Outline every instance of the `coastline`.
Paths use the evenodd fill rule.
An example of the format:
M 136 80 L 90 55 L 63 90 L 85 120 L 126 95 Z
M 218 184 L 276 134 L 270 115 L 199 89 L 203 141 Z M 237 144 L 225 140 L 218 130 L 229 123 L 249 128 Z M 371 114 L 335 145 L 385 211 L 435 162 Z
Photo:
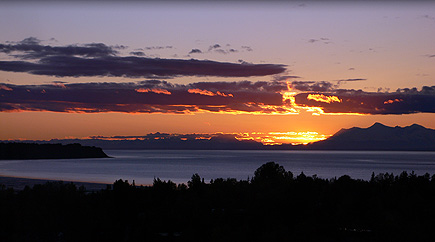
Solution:
M 44 184 L 48 182 L 58 182 L 62 181 L 64 183 L 73 183 L 78 187 L 82 186 L 83 185 L 86 189 L 86 191 L 98 191 L 106 188 L 107 186 L 112 184 L 98 183 L 85 182 L 69 181 L 58 180 L 40 179 L 27 178 L 6 176 L 0 175 L 0 185 L 5 185 L 6 188 L 12 188 L 15 190 L 22 190 L 26 187 L 24 186 L 28 186 L 32 189 L 34 185 L 43 184 Z

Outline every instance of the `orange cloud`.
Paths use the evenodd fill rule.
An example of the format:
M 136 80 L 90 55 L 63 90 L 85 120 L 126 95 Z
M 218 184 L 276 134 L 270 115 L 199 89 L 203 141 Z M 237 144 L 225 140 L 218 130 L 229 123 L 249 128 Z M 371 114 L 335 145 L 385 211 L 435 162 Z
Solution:
M 190 93 L 193 93 L 202 95 L 211 96 L 217 96 L 230 97 L 234 97 L 233 94 L 226 94 L 219 91 L 218 91 L 215 93 L 211 91 L 199 89 L 188 89 L 189 94 Z
M 402 99 L 397 99 L 391 100 L 392 99 L 385 101 L 384 104 L 391 104 L 395 102 L 401 102 L 404 100 Z
M 67 88 L 63 82 L 54 82 L 52 83 L 51 84 L 51 85 L 62 88 L 66 89 Z
M 216 96 L 216 94 L 212 92 L 207 90 L 195 89 L 189 89 L 188 92 L 190 93 L 194 93 L 202 95 L 211 96 Z
M 167 90 L 158 88 L 149 89 L 149 88 L 144 89 L 146 88 L 138 88 L 140 89 L 135 89 L 136 92 L 145 93 L 152 92 L 158 94 L 172 95 L 170 94 L 172 93 Z
M 13 89 L 8 87 L 5 85 L 0 85 L 0 90 L 13 91 Z
M 321 94 L 309 94 L 307 97 L 308 100 L 313 100 L 319 102 L 331 103 L 334 102 L 341 102 L 343 101 L 336 96 L 328 96 Z
M 220 96 L 229 97 L 234 97 L 233 94 L 228 94 L 222 93 L 218 91 L 215 93 Z

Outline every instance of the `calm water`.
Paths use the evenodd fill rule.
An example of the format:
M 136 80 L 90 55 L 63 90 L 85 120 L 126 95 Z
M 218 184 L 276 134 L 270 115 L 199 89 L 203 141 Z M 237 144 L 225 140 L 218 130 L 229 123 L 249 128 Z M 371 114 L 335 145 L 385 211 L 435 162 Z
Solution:
M 171 180 L 178 183 L 186 183 L 195 172 L 208 181 L 215 178 L 229 178 L 246 179 L 253 176 L 255 170 L 264 163 L 271 161 L 277 162 L 296 175 L 303 171 L 307 175 L 317 175 L 323 178 L 339 177 L 345 174 L 349 175 L 353 178 L 369 179 L 372 172 L 379 173 L 392 172 L 397 175 L 403 171 L 414 171 L 418 174 L 430 173 L 435 175 L 435 152 L 405 152 L 341 151 L 222 151 L 162 150 L 107 150 L 106 154 L 115 158 L 94 159 L 22 160 L 7 160 L 0 161 L 0 175 L 44 179 L 56 179 L 68 181 L 74 181 L 112 183 L 117 179 L 135 180 L 136 184 L 152 184 L 154 177 L 164 180 Z

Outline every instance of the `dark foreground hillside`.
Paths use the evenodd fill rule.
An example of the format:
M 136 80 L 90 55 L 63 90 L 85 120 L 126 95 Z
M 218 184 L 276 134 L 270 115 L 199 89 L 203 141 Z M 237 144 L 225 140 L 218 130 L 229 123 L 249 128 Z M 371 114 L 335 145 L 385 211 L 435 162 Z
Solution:
M 25 143 L 0 143 L 0 160 L 28 159 L 62 159 L 85 158 L 107 158 L 108 156 L 104 153 L 102 149 L 97 147 L 83 146 L 79 144 L 69 144 L 65 145 L 59 144 L 47 144 Z
M 391 174 L 373 175 L 370 181 L 354 180 L 347 176 L 329 180 L 306 176 L 302 174 L 295 176 L 277 164 L 270 162 L 258 168 L 250 181 L 238 181 L 234 179 L 215 179 L 206 184 L 196 173 L 186 186 L 156 179 L 151 187 L 137 187 L 126 181 L 119 180 L 106 189 L 96 192 L 86 192 L 84 188 L 70 183 L 54 182 L 39 185 L 16 192 L 3 186 L 0 190 L 0 241 L 432 241 L 435 236 L 435 176 L 402 173 L 396 177 Z

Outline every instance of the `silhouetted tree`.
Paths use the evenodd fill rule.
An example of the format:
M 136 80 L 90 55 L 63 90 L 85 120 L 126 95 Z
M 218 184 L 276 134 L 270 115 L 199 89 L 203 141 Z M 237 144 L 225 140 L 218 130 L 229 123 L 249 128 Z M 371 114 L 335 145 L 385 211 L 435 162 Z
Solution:
M 269 162 L 265 164 L 264 164 L 257 169 L 254 173 L 253 182 L 256 183 L 270 183 L 283 182 L 286 180 L 292 180 L 294 175 L 290 172 L 286 172 L 284 167 L 274 162 Z
M 155 178 L 153 182 L 153 187 L 155 190 L 164 191 L 171 191 L 176 190 L 177 187 L 175 183 L 170 180 L 166 181 L 162 181 L 161 179 L 157 178 Z
M 201 182 L 201 176 L 200 178 L 199 174 L 195 173 L 196 174 L 193 174 L 190 181 L 188 181 L 188 187 L 191 189 L 196 189 L 194 188 L 199 187 L 203 185 L 204 184 L 203 179 Z

